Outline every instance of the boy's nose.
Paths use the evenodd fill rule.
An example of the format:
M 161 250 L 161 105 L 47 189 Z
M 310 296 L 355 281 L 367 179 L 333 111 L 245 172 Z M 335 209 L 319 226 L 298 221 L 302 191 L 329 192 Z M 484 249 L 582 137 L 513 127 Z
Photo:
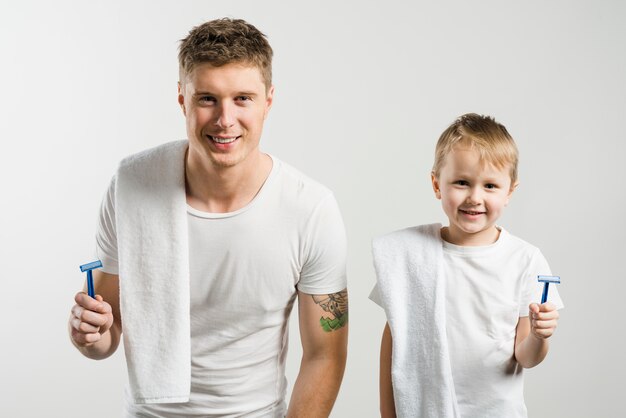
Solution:
M 480 204 L 482 200 L 480 190 L 477 188 L 472 188 L 470 192 L 467 197 L 467 202 L 473 204 Z

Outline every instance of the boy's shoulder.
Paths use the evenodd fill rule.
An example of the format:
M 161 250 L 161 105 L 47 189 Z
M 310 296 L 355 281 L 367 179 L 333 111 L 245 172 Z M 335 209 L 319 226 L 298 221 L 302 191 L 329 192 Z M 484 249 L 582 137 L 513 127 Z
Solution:
M 373 241 L 373 246 L 391 244 L 397 244 L 408 241 L 421 241 L 425 239 L 431 241 L 441 241 L 440 231 L 442 226 L 440 223 L 434 223 L 432 224 L 426 224 L 404 228 L 383 234 L 374 238 Z
M 502 243 L 505 248 L 507 252 L 524 254 L 531 257 L 541 252 L 538 247 L 519 237 L 510 233 L 510 232 L 505 229 L 501 227 L 501 237 Z

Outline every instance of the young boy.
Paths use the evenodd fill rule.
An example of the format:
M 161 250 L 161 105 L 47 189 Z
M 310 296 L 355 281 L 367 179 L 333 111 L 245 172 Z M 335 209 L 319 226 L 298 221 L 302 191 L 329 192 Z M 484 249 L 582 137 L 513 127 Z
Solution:
M 449 221 L 449 226 L 427 225 L 397 231 L 374 240 L 373 251 L 378 282 L 369 298 L 385 309 L 387 320 L 382 339 L 380 366 L 381 413 L 383 417 L 527 417 L 527 412 L 523 398 L 523 368 L 533 368 L 547 356 L 549 338 L 555 330 L 562 302 L 555 286 L 551 286 L 548 301 L 540 305 L 541 287 L 536 276 L 551 274 L 546 260 L 537 248 L 514 236 L 496 224 L 517 185 L 518 150 L 506 128 L 490 117 L 467 113 L 457 119 L 441 136 L 436 147 L 435 160 L 431 176 L 433 189 Z

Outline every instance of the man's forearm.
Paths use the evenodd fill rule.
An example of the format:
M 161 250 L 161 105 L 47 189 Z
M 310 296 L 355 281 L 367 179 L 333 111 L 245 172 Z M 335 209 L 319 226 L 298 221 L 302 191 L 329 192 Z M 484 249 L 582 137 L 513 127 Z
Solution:
M 294 386 L 289 406 L 287 417 L 291 418 L 298 417 L 328 417 L 331 411 L 337 396 L 344 372 L 346 360 L 346 353 L 343 353 L 335 358 L 317 358 L 309 359 L 303 358 L 298 376 Z

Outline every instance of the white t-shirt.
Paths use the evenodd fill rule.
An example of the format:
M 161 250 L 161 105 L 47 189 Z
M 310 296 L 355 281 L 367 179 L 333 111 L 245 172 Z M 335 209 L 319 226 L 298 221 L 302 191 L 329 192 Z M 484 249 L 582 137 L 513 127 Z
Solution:
M 493 245 L 474 247 L 464 247 L 451 244 L 442 240 L 446 286 L 446 328 L 452 373 L 460 415 L 464 418 L 517 418 L 528 417 L 523 397 L 523 368 L 514 360 L 514 347 L 517 323 L 520 317 L 528 316 L 529 303 L 540 303 L 543 285 L 537 281 L 537 275 L 551 275 L 548 263 L 537 248 L 501 229 L 500 237 Z M 561 309 L 563 305 L 556 286 L 551 284 L 548 300 Z M 375 286 L 370 297 L 375 303 L 382 305 Z
M 128 395 L 125 409 L 128 416 L 187 417 L 197 416 L 250 417 L 284 416 L 286 412 L 285 397 L 287 383 L 284 374 L 287 345 L 288 321 L 298 290 L 310 294 L 330 294 L 346 289 L 346 241 L 344 227 L 336 201 L 329 190 L 273 157 L 273 168 L 261 190 L 247 206 L 231 213 L 205 213 L 188 206 L 190 262 L 192 376 L 190 402 L 181 404 L 135 405 Z M 97 239 L 97 251 L 105 272 L 117 274 L 117 252 L 112 199 L 104 198 Z

